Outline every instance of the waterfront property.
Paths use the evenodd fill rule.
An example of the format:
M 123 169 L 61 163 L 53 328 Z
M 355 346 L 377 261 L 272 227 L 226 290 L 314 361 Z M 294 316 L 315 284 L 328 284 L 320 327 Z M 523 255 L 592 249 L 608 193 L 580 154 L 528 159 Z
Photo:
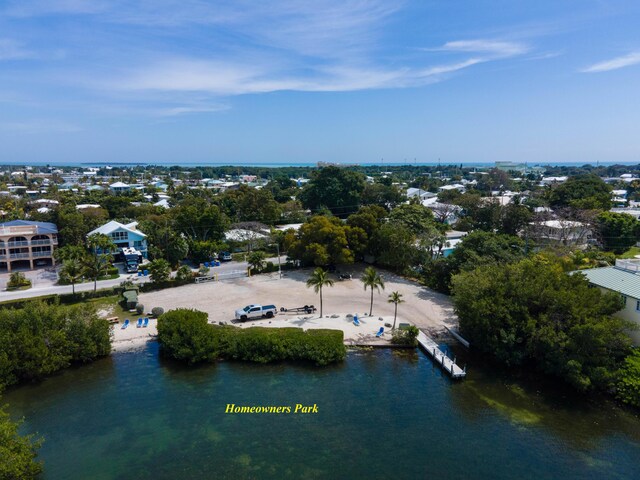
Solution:
M 55 265 L 53 253 L 58 244 L 58 229 L 54 223 L 19 220 L 15 220 L 0 224 L 0 268 L 5 268 L 9 272 L 14 268 L 27 266 L 32 269 L 38 266 Z
M 132 222 L 128 224 L 123 224 L 113 220 L 90 232 L 87 236 L 88 237 L 94 234 L 103 234 L 109 236 L 118 249 L 128 248 L 132 248 L 140 252 L 143 258 L 147 258 L 147 245 L 146 234 L 137 229 L 138 222 Z
M 586 276 L 591 285 L 598 287 L 603 290 L 617 293 L 621 295 L 625 306 L 616 315 L 619 317 L 634 323 L 640 328 L 640 261 L 618 259 L 615 266 L 583 270 L 579 271 Z M 640 345 L 640 330 L 628 332 L 636 345 Z

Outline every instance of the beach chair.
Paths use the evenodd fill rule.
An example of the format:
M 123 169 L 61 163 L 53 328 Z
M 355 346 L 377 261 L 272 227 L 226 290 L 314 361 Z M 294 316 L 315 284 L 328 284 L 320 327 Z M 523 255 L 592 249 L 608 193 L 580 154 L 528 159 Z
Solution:
M 360 323 L 358 318 L 357 315 L 354 315 L 353 320 L 353 324 L 356 326 L 360 326 Z
M 142 327 L 143 319 L 141 318 L 140 317 L 137 321 L 137 328 L 141 328 Z
M 378 337 L 378 338 L 382 336 L 384 332 L 384 327 L 380 327 L 379 331 L 377 332 L 376 337 Z
M 126 329 L 129 325 L 130 322 L 129 319 L 125 319 L 125 320 L 121 328 L 122 329 Z
M 149 319 L 150 318 L 146 317 L 144 318 L 143 327 L 146 328 L 148 327 Z

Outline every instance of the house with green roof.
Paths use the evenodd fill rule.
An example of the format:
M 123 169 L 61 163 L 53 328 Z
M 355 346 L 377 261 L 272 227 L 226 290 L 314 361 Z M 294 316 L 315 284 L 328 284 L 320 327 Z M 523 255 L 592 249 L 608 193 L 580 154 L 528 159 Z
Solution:
M 636 261 L 632 260 L 617 260 L 615 266 L 582 270 L 578 271 L 586 277 L 590 284 L 603 290 L 617 293 L 622 296 L 624 303 L 624 308 L 615 315 L 638 325 L 639 330 L 631 331 L 630 335 L 636 345 L 640 345 L 640 260 Z

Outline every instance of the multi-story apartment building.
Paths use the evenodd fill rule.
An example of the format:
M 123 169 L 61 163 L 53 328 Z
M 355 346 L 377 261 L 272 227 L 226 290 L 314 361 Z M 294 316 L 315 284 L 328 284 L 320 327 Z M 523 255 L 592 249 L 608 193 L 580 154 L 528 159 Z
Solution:
M 54 265 L 53 253 L 58 244 L 57 227 L 52 223 L 21 220 L 16 220 L 0 224 L 0 268 L 5 268 L 9 272 L 14 268 L 28 265 L 31 269 L 40 265 Z

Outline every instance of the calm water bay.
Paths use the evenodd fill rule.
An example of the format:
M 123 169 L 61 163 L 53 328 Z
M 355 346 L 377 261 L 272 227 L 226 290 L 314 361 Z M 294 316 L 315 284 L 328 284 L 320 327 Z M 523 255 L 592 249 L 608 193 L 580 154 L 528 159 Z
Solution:
M 544 396 L 533 387 L 493 373 L 487 367 L 474 367 L 465 381 L 453 383 L 422 354 L 387 351 L 351 353 L 342 365 L 326 368 L 279 365 L 260 366 L 230 362 L 189 369 L 158 358 L 157 345 L 151 344 L 143 351 L 118 354 L 85 367 L 68 370 L 37 385 L 26 385 L 5 393 L 3 402 L 9 402 L 12 415 L 26 417 L 24 432 L 38 432 L 46 438 L 41 453 L 47 479 L 253 479 L 314 478 L 476 479 L 548 478 L 577 479 L 640 479 L 640 420 L 630 412 L 607 402 L 591 403 L 557 394 Z M 320 412 L 314 415 L 224 414 L 226 405 L 274 405 L 317 404 Z

